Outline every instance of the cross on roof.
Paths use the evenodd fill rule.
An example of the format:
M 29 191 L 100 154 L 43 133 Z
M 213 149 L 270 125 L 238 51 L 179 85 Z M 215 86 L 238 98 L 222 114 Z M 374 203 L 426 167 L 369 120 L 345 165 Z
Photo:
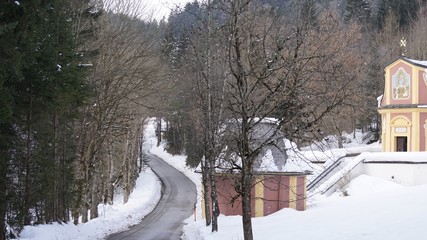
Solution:
M 401 53 L 402 56 L 404 56 L 406 51 L 406 47 L 407 41 L 403 36 L 400 41 Z

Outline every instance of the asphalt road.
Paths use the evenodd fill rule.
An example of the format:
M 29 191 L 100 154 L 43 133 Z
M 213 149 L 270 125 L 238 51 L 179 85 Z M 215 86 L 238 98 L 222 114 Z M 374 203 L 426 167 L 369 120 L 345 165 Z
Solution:
M 149 164 L 152 169 L 159 177 L 163 184 L 162 190 L 163 194 L 156 208 L 148 215 L 138 225 L 132 226 L 129 230 L 111 235 L 106 239 L 111 240 L 178 240 L 182 234 L 183 221 L 193 214 L 193 208 L 196 201 L 196 188 L 193 182 L 177 170 L 162 160 L 149 154 Z

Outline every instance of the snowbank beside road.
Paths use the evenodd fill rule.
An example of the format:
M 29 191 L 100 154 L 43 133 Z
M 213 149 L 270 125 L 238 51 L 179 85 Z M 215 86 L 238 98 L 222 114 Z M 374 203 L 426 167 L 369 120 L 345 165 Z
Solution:
M 115 232 L 126 230 L 129 226 L 137 224 L 144 217 L 153 210 L 160 198 L 161 185 L 156 175 L 148 168 L 146 171 L 141 173 L 137 181 L 135 189 L 131 194 L 126 204 L 119 203 L 112 205 L 98 205 L 99 217 L 83 224 L 75 225 L 71 223 L 58 224 L 58 223 L 44 225 L 30 226 L 26 226 L 19 236 L 21 240 L 68 240 L 76 240 L 74 239 L 85 240 L 102 239 L 106 236 Z

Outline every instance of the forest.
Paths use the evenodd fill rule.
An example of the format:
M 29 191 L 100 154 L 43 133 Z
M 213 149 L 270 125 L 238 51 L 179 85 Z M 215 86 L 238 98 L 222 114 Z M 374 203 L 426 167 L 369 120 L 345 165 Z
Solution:
M 424 0 L 217 0 L 195 1 L 173 10 L 170 16 L 159 21 L 153 19 L 144 6 L 145 1 L 127 2 L 108 0 L 35 0 L 31 1 L 1 1 L 0 6 L 0 215 L 0 240 L 17 238 L 24 225 L 70 222 L 81 224 L 98 217 L 97 207 L 99 203 L 112 204 L 116 192 L 122 192 L 126 202 L 145 163 L 142 148 L 142 132 L 145 120 L 150 116 L 158 119 L 158 139 L 167 141 L 167 149 L 171 154 L 187 154 L 187 165 L 193 167 L 201 165 L 205 190 L 208 210 L 212 204 L 212 216 L 207 216 L 206 223 L 218 232 L 218 214 L 215 192 L 215 162 L 227 147 L 232 162 L 231 151 L 239 156 L 241 164 L 234 164 L 230 170 L 239 169 L 236 190 L 243 198 L 243 218 L 245 239 L 252 239 L 250 215 L 250 192 L 254 161 L 263 147 L 276 144 L 278 132 L 302 147 L 330 135 L 337 136 L 342 147 L 342 132 L 353 132 L 356 128 L 373 134 L 377 142 L 381 125 L 377 110 L 377 98 L 383 93 L 384 67 L 390 62 L 400 57 L 427 61 L 427 7 Z M 274 118 L 276 122 L 271 134 L 254 143 L 254 138 L 261 123 Z

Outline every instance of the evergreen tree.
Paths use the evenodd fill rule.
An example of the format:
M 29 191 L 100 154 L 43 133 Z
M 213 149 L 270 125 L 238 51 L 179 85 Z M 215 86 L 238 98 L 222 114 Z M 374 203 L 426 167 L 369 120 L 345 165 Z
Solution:
M 380 0 L 378 8 L 377 20 L 378 28 L 380 29 L 384 26 L 384 22 L 386 18 L 390 13 L 397 17 L 400 29 L 407 26 L 416 19 L 416 14 L 418 10 L 420 5 L 418 0 Z M 425 0 L 420 1 L 424 4 Z
M 0 5 L 0 88 L 0 170 L 0 239 L 6 239 L 6 213 L 8 206 L 8 192 L 6 186 L 10 185 L 10 180 L 8 177 L 8 171 L 10 163 L 10 155 L 11 141 L 13 137 L 12 121 L 13 117 L 13 87 L 11 83 L 20 73 L 19 71 L 20 59 L 15 47 L 16 45 L 16 35 L 15 30 L 17 26 L 18 22 L 15 15 L 19 15 L 20 9 L 16 4 L 12 4 L 8 2 L 2 1 Z
M 345 9 L 344 16 L 344 20 L 347 22 L 354 20 L 362 24 L 366 24 L 369 22 L 371 13 L 370 6 L 370 4 L 366 1 L 368 0 L 347 0 L 347 3 Z
M 317 7 L 316 2 L 315 0 L 304 0 L 302 4 L 302 16 L 305 18 L 305 22 L 307 22 L 309 26 L 314 26 L 317 24 L 318 18 L 318 11 Z
M 72 174 L 71 168 L 74 155 L 72 123 L 76 116 L 76 108 L 81 105 L 87 89 L 82 77 L 83 72 L 78 66 L 79 57 L 76 53 L 69 19 L 71 12 L 65 1 L 53 0 L 51 1 L 12 2 L 1 3 L 0 18 L 0 51 L 2 56 L 0 70 L 0 91 L 3 96 L 1 101 L 0 134 L 2 163 L 0 184 L 9 186 L 1 196 L 8 196 L 2 203 L 1 210 L 2 217 L 8 225 L 18 230 L 24 225 L 32 223 L 41 223 L 57 221 L 67 221 L 69 215 Z

